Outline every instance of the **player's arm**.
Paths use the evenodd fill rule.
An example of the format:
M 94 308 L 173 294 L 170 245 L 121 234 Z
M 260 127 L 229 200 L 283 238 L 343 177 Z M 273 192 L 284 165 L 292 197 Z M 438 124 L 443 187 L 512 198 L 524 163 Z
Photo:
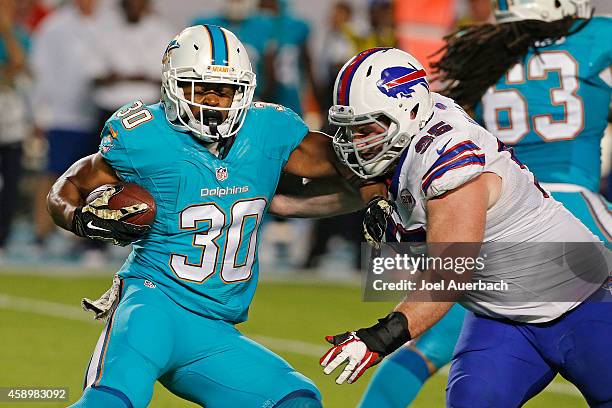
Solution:
M 351 383 L 357 380 L 367 368 L 379 362 L 382 358 L 391 353 L 411 339 L 419 336 L 444 316 L 453 304 L 452 302 L 413 302 L 406 300 L 398 304 L 392 313 L 381 319 L 374 326 L 326 338 L 333 346 L 320 360 L 326 374 L 330 374 L 334 369 L 348 359 L 347 365 L 336 381 L 339 385 L 346 380 Z M 454 242 L 475 243 L 472 247 L 475 252 L 461 255 L 477 257 L 479 244 L 483 241 L 487 209 L 495 203 L 500 193 L 501 179 L 492 173 L 483 173 L 457 188 L 427 202 L 428 220 L 427 243 L 450 243 Z M 439 251 L 444 250 L 439 246 L 432 246 Z
M 55 182 L 47 196 L 48 211 L 57 225 L 80 236 L 107 241 L 115 244 L 126 245 L 140 237 L 149 230 L 148 226 L 140 226 L 122 222 L 123 218 L 146 210 L 146 204 L 138 208 L 124 208 L 120 210 L 108 210 L 108 202 L 112 196 L 121 191 L 119 186 L 110 187 L 97 199 L 88 205 L 84 202 L 90 192 L 103 185 L 120 183 L 120 181 L 112 167 L 108 165 L 100 154 L 98 153 L 83 158 L 76 162 Z
M 297 182 L 292 185 L 283 184 L 277 191 L 270 206 L 269 212 L 282 217 L 307 218 L 323 218 L 357 211 L 363 207 L 363 202 L 360 193 L 349 185 L 346 181 L 338 177 L 308 180 L 304 182 Z
M 430 256 L 441 256 L 444 250 L 454 243 L 475 243 L 475 245 L 460 245 L 461 256 L 473 258 L 477 258 L 484 235 L 487 209 L 495 203 L 499 197 L 501 181 L 499 177 L 492 173 L 483 173 L 460 187 L 441 196 L 427 201 L 427 243 L 450 243 L 444 244 L 430 245 Z M 396 306 L 394 312 L 400 312 L 405 316 L 408 323 L 407 329 L 412 338 L 420 335 L 440 320 L 452 306 L 452 302 L 417 302 L 403 301 Z
M 332 146 L 331 138 L 323 133 L 319 132 L 310 131 L 293 151 L 290 155 L 284 169 L 285 172 L 301 177 L 310 179 L 340 177 L 347 181 L 351 186 L 360 191 L 363 202 L 366 203 L 377 196 L 385 197 L 387 194 L 386 186 L 381 182 L 374 180 L 368 180 L 362 179 L 353 173 L 338 161 Z

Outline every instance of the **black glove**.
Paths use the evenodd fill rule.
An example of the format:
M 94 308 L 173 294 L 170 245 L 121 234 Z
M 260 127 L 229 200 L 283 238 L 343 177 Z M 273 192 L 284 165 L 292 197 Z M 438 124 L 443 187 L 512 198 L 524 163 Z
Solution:
M 136 225 L 123 220 L 134 215 L 142 213 L 148 210 L 147 204 L 142 203 L 114 210 L 108 208 L 108 203 L 110 199 L 121 191 L 121 185 L 116 185 L 108 188 L 97 198 L 88 204 L 75 210 L 72 223 L 72 231 L 79 236 L 109 242 L 116 245 L 125 246 L 139 239 L 145 234 L 150 231 L 150 226 L 146 225 Z
M 393 202 L 380 196 L 376 196 L 367 204 L 363 222 L 363 232 L 366 242 L 377 249 L 380 248 L 380 243 L 382 242 L 387 226 L 387 222 L 394 210 L 395 206 Z

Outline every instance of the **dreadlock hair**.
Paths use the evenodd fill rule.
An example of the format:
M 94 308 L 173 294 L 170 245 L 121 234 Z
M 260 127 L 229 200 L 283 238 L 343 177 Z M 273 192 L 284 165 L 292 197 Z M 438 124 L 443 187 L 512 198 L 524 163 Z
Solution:
M 482 24 L 465 26 L 444 37 L 446 44 L 432 56 L 442 54 L 440 60 L 432 64 L 434 80 L 440 80 L 445 85 L 441 93 L 453 99 L 466 109 L 473 109 L 489 87 L 495 84 L 508 69 L 523 59 L 524 55 L 532 48 L 538 53 L 539 48 L 552 44 L 560 38 L 574 34 L 582 29 L 591 19 L 579 19 L 574 16 L 567 16 L 562 19 L 550 22 L 535 20 L 527 20 L 498 24 Z M 584 21 L 571 32 L 571 28 L 578 19 Z

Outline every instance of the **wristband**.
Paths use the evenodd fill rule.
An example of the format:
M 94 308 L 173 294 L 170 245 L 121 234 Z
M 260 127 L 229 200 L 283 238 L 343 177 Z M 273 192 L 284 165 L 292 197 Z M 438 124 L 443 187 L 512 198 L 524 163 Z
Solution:
M 396 311 L 391 313 L 384 318 L 380 319 L 376 324 L 368 328 L 359 329 L 356 333 L 359 338 L 365 343 L 369 350 L 376 352 L 383 356 L 390 354 L 407 342 L 411 340 L 411 335 L 408 328 L 408 320 L 404 314 Z

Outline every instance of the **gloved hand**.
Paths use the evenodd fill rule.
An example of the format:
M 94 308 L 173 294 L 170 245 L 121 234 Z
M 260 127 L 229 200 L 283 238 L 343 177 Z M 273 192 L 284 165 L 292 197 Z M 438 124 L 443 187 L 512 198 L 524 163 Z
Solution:
M 373 326 L 333 336 L 327 336 L 325 340 L 334 345 L 320 358 L 320 363 L 324 368 L 324 373 L 329 374 L 346 361 L 348 362 L 336 380 L 336 384 L 341 384 L 347 379 L 349 384 L 354 382 L 370 367 L 378 363 L 387 355 L 393 352 L 411 339 L 407 318 L 400 312 L 396 311 L 381 319 Z
M 387 222 L 394 210 L 395 206 L 393 202 L 380 196 L 376 196 L 367 204 L 363 222 L 363 232 L 366 242 L 375 248 L 379 249 L 387 227 Z
M 371 351 L 365 343 L 357 336 L 356 332 L 353 331 L 333 336 L 327 336 L 325 340 L 334 345 L 328 352 L 321 357 L 320 363 L 324 368 L 324 373 L 328 375 L 336 369 L 339 365 L 348 360 L 348 364 L 336 379 L 336 384 L 341 384 L 347 379 L 349 384 L 354 382 L 364 373 L 366 369 L 378 363 L 382 358 L 378 353 Z
M 107 206 L 111 198 L 124 188 L 120 185 L 115 185 L 109 187 L 97 198 L 88 204 L 75 210 L 72 223 L 72 231 L 79 236 L 109 242 L 116 245 L 125 246 L 139 239 L 145 234 L 150 231 L 150 226 L 144 225 L 138 225 L 124 221 L 128 217 L 148 211 L 148 204 L 142 203 L 118 209 L 111 209 Z

